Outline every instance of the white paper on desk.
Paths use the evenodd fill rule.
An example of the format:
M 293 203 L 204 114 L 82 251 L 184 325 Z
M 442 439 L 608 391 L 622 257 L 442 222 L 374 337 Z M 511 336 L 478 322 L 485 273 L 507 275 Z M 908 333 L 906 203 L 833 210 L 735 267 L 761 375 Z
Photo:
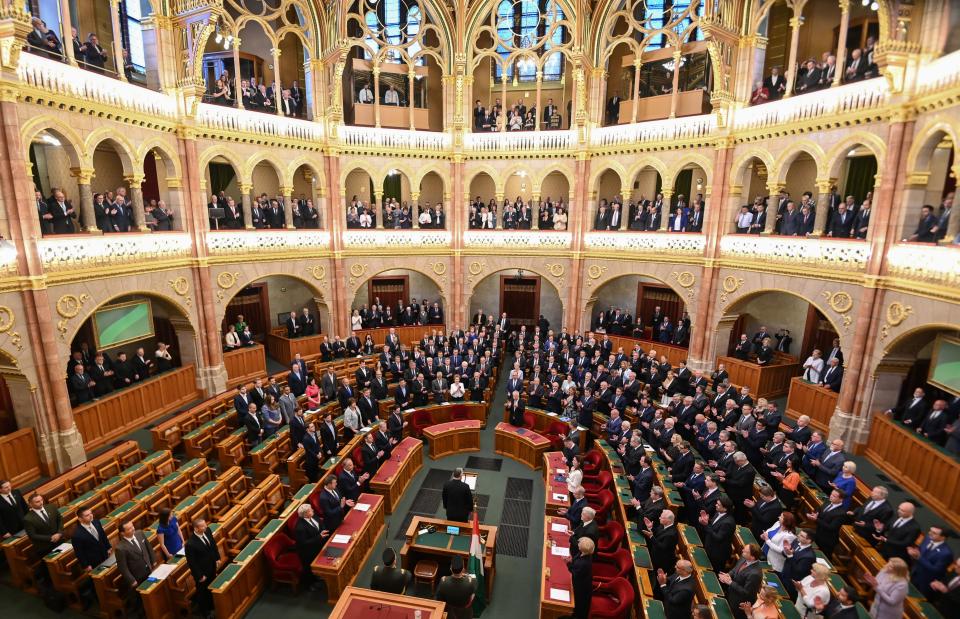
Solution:
M 175 556 L 185 556 L 185 546 L 182 546 L 180 550 L 175 553 Z
M 550 599 L 566 602 L 570 602 L 570 592 L 566 590 L 554 588 L 550 587 Z
M 52 552 L 58 552 L 56 553 L 64 552 L 73 548 L 72 544 L 68 542 L 65 542 L 58 545 L 54 548 Z
M 372 426 L 365 426 L 360 429 L 360 432 L 367 433 L 371 431 L 372 430 Z
M 370 508 L 370 504 L 361 503 L 357 503 L 354 505 L 354 509 L 359 510 L 357 511 L 365 512 L 369 510 Z
M 562 502 L 566 502 L 567 500 L 567 496 L 563 494 L 555 493 L 553 494 L 553 498 L 555 501 Z
M 564 474 L 566 473 L 566 469 L 564 468 L 558 468 L 554 471 L 558 474 Z
M 473 492 L 476 490 L 477 476 L 464 476 L 463 480 Z
M 116 554 L 112 553 L 97 567 L 102 568 L 108 568 L 116 565 L 117 560 L 116 559 Z
M 566 557 L 570 556 L 569 548 L 561 546 L 553 546 L 551 549 L 551 554 L 562 557 Z
M 347 544 L 350 540 L 350 535 L 338 534 L 333 537 L 331 541 L 338 544 Z
M 565 533 L 568 531 L 567 525 L 562 523 L 551 523 L 551 531 Z
M 152 578 L 156 580 L 163 580 L 170 575 L 177 566 L 178 565 L 172 564 L 166 564 L 166 563 L 159 566 L 151 572 L 148 578 Z
M 817 557 L 816 559 L 816 563 L 818 563 L 822 565 L 831 570 L 833 569 L 832 565 L 826 560 L 821 557 Z
M 548 416 L 554 417 L 558 417 L 558 414 L 554 412 L 547 412 Z

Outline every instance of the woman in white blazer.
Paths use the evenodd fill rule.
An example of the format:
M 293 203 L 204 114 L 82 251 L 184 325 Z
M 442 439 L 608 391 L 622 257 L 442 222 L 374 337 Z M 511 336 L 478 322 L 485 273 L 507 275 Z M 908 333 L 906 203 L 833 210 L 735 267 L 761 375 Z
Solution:
M 766 553 L 766 558 L 774 571 L 782 572 L 786 558 L 783 552 L 784 543 L 792 545 L 796 537 L 796 524 L 794 515 L 789 512 L 783 512 L 777 521 L 760 536 L 765 541 L 763 548 Z

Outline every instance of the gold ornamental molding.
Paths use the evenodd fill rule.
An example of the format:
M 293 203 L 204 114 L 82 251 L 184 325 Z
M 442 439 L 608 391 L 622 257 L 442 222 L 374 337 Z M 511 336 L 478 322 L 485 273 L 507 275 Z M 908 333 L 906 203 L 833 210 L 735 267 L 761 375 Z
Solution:
M 320 281 L 325 279 L 326 275 L 326 268 L 322 265 L 316 265 L 308 269 L 308 271 L 314 279 Z
M 217 282 L 219 289 L 216 294 L 218 303 L 222 303 L 225 297 L 224 291 L 233 287 L 236 283 L 239 277 L 239 273 L 225 271 L 218 274 L 217 278 Z
M 358 283 L 357 279 L 363 276 L 367 270 L 367 264 L 355 263 L 349 267 L 349 272 L 351 276 L 348 282 L 351 289 L 356 289 Z
M 563 265 L 558 263 L 552 264 L 547 263 L 545 266 L 550 274 L 554 277 L 560 278 L 564 275 L 565 269 Z
M 192 299 L 189 293 L 189 282 L 185 277 L 181 276 L 173 280 L 169 280 L 168 283 L 176 294 L 183 298 L 187 306 L 192 305 Z
M 432 270 L 436 275 L 441 276 L 445 274 L 447 270 L 447 265 L 443 262 L 435 262 L 432 266 Z
M 687 290 L 687 296 L 689 299 L 693 299 L 694 295 L 693 287 L 696 281 L 695 275 L 689 271 L 679 272 L 675 271 L 670 274 L 677 282 L 682 287 Z
M 60 297 L 56 304 L 56 309 L 61 318 L 58 322 L 57 328 L 61 335 L 61 339 L 65 339 L 69 321 L 78 315 L 82 307 L 89 299 L 89 295 L 82 293 L 79 295 L 67 294 Z
M 847 292 L 841 291 L 833 292 L 827 291 L 823 291 L 822 296 L 826 299 L 829 306 L 834 312 L 841 315 L 843 327 L 845 331 L 849 331 L 849 328 L 852 323 L 852 318 L 849 313 L 854 304 L 854 300 Z
M 905 305 L 895 300 L 887 307 L 885 317 L 885 324 L 881 327 L 880 334 L 880 340 L 883 341 L 888 337 L 891 329 L 897 327 L 905 321 L 909 315 L 913 314 L 913 308 L 909 305 Z
M 592 264 L 587 270 L 588 279 L 585 282 L 588 287 L 592 287 L 596 282 L 604 273 L 608 267 L 597 264 Z
M 720 295 L 721 304 L 727 304 L 730 295 L 736 292 L 741 287 L 744 282 L 744 280 L 731 275 L 725 277 L 722 283 L 722 291 Z
M 8 331 L 13 327 L 15 320 L 15 316 L 11 308 L 4 306 L 0 306 L 0 333 L 4 333 Z

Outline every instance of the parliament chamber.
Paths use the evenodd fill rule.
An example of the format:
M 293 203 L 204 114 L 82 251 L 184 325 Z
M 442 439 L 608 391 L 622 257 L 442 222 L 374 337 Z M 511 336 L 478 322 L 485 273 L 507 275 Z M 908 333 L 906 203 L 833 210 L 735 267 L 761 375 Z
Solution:
M 948 618 L 960 602 L 960 218 L 951 216 L 960 164 L 960 3 L 937 0 L 0 0 L 0 611 L 17 617 L 416 618 Z

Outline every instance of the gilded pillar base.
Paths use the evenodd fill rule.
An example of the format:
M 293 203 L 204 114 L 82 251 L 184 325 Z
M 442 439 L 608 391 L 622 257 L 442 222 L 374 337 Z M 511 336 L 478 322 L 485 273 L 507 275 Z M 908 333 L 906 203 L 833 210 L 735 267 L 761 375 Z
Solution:
M 86 453 L 84 447 L 83 438 L 75 425 L 67 431 L 56 431 L 44 434 L 40 433 L 38 437 L 40 457 L 49 469 L 48 474 L 54 474 L 67 470 L 86 461 Z
M 207 397 L 211 397 L 219 393 L 223 393 L 227 388 L 228 375 L 225 366 L 221 363 L 220 365 L 203 367 L 198 366 L 197 371 L 197 379 L 198 387 L 203 390 Z

